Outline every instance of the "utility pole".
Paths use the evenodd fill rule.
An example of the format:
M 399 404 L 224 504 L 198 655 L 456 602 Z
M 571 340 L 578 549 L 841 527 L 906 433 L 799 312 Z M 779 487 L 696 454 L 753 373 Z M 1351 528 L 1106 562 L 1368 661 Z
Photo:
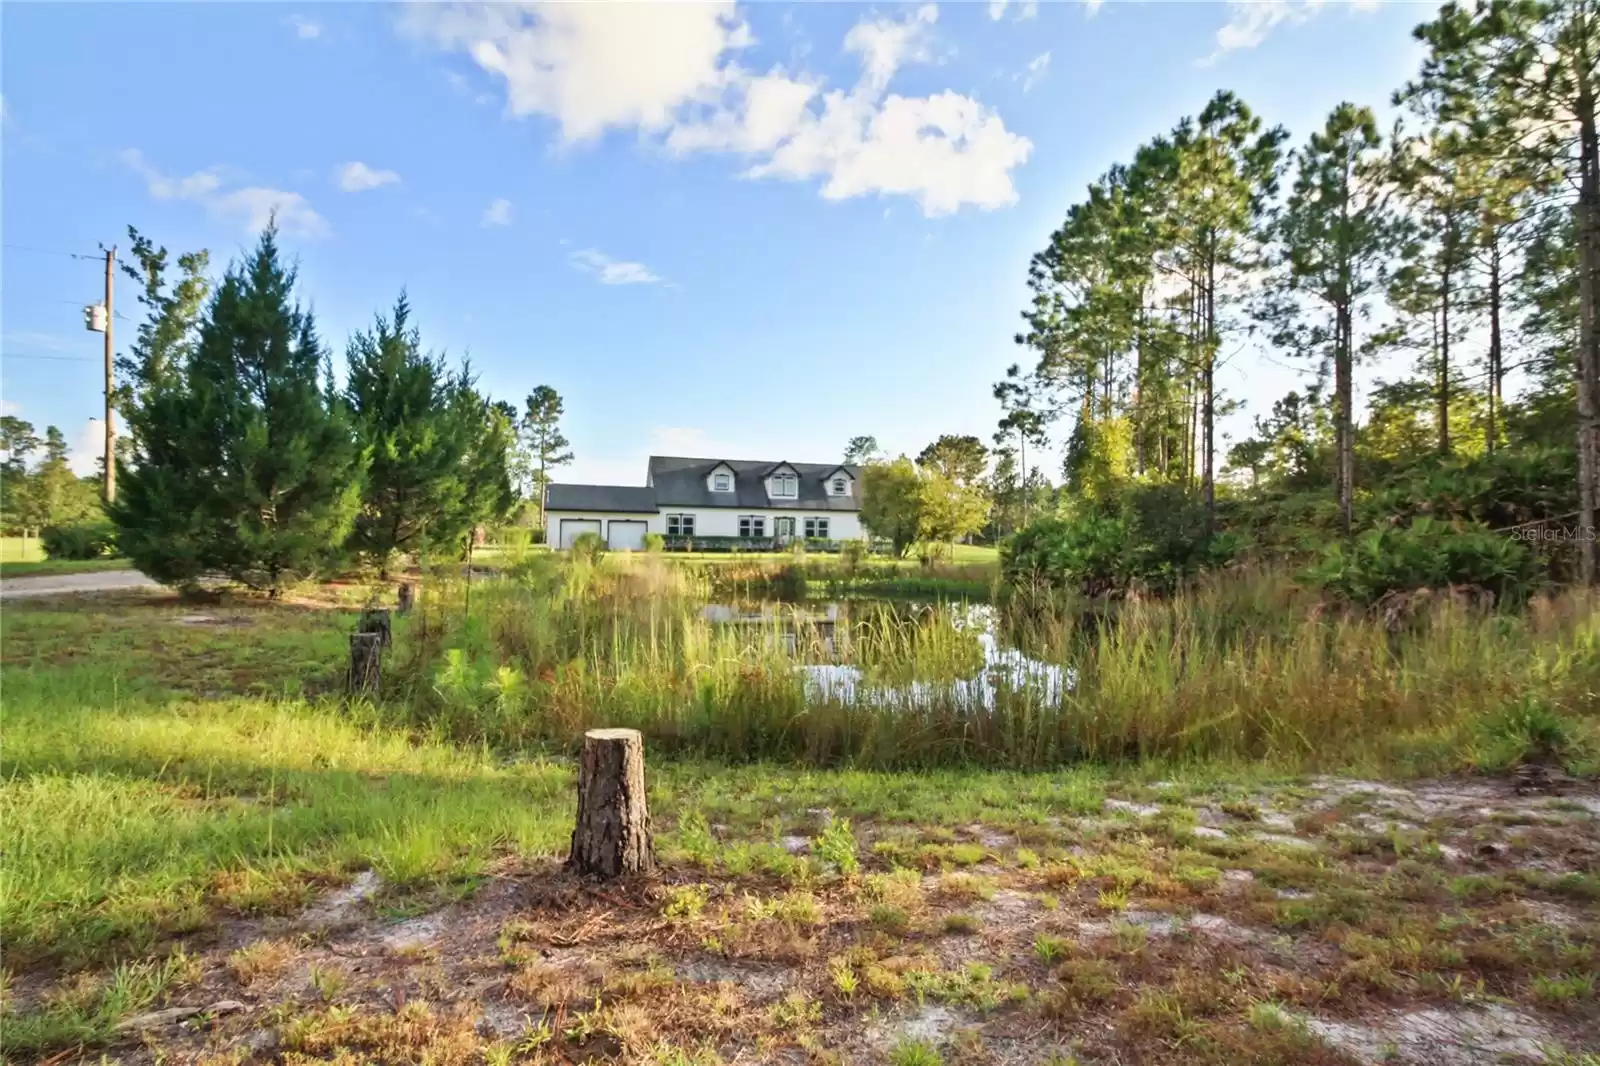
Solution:
M 105 318 L 104 341 L 104 457 L 103 490 L 104 501 L 109 504 L 115 501 L 115 464 L 113 324 L 114 318 L 113 292 L 116 245 L 105 250 L 105 281 L 104 298 Z

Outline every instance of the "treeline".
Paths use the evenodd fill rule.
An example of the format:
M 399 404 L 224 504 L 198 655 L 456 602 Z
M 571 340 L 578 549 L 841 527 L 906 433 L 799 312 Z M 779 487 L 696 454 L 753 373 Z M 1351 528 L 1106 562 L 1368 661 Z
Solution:
M 7 535 L 37 535 L 45 528 L 82 522 L 99 514 L 100 478 L 79 478 L 70 467 L 68 442 L 59 427 L 49 425 L 41 439 L 34 425 L 15 415 L 0 416 L 0 486 L 0 526 Z
M 275 227 L 268 227 L 251 254 L 212 284 L 204 251 L 177 257 L 175 278 L 166 251 L 131 229 L 133 264 L 124 269 L 139 283 L 146 316 L 130 352 L 119 360 L 119 406 L 126 429 L 126 451 L 119 453 L 117 499 L 107 507 L 119 549 L 141 570 L 166 584 L 187 585 L 212 575 L 275 592 L 285 585 L 361 562 L 386 573 L 398 556 L 463 552 L 476 528 L 507 518 L 519 499 L 512 479 L 537 492 L 550 467 L 571 459 L 559 432 L 560 398 L 544 386 L 536 391 L 522 420 L 511 404 L 493 402 L 478 390 L 471 369 L 425 350 L 405 296 L 347 343 L 342 380 L 309 312 L 296 299 L 296 271 L 281 261 Z
M 996 438 L 1003 456 L 1063 444 L 1066 509 L 1062 526 L 1021 554 L 1044 571 L 1042 541 L 1056 545 L 1057 571 L 1124 538 L 1164 577 L 1255 549 L 1296 552 L 1431 520 L 1426 537 L 1477 536 L 1549 521 L 1569 523 L 1573 576 L 1595 581 L 1594 510 L 1600 495 L 1600 169 L 1596 133 L 1600 12 L 1591 0 L 1494 0 L 1470 8 L 1449 4 L 1414 33 L 1428 51 L 1417 77 L 1393 94 L 1400 117 L 1385 130 L 1369 107 L 1344 102 L 1300 145 L 1226 91 L 1095 180 L 1029 265 L 1031 298 L 1017 342 L 1031 351 L 994 389 L 1005 413 Z M 1316 371 L 1314 384 L 1283 397 L 1225 452 L 1217 439 L 1217 422 L 1238 408 L 1216 383 L 1219 365 L 1251 349 Z M 1407 368 L 1397 379 L 1370 382 L 1365 419 L 1354 408 L 1356 370 L 1377 357 L 1397 355 Z M 1468 553 L 1477 562 L 1439 580 L 1473 580 L 1477 569 L 1509 567 L 1501 546 L 1479 539 Z M 1525 386 L 1512 396 L 1504 385 L 1517 370 Z M 1559 551 L 1540 560 L 1560 570 Z

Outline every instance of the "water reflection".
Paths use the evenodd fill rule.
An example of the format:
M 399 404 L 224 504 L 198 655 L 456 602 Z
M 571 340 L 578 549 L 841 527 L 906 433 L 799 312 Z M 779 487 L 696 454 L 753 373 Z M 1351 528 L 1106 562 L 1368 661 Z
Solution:
M 848 607 L 835 603 L 798 606 L 773 602 L 706 605 L 702 617 L 719 624 L 759 626 L 764 635 L 777 635 L 787 653 L 822 660 L 801 664 L 808 701 L 911 707 L 934 700 L 951 702 L 974 709 L 994 710 L 999 694 L 1024 694 L 1045 704 L 1059 703 L 1072 686 L 1072 669 L 1035 659 L 1008 643 L 994 608 L 986 604 L 953 604 L 907 608 L 904 604 L 882 605 L 898 611 L 945 611 L 952 629 L 972 635 L 981 651 L 981 663 L 970 677 L 918 678 L 915 662 L 909 664 L 911 680 L 891 682 L 872 679 L 861 666 L 847 661 L 849 642 L 837 640 L 839 625 L 848 625 Z

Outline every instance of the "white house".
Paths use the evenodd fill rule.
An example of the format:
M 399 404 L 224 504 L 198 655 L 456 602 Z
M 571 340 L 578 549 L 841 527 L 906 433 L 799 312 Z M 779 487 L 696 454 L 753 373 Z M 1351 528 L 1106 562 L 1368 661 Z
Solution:
M 778 546 L 796 539 L 832 542 L 859 539 L 864 535 L 859 518 L 861 499 L 859 466 L 651 456 L 644 487 L 564 484 L 549 484 L 545 495 L 546 540 L 563 549 L 584 533 L 596 533 L 615 550 L 642 550 L 647 532 L 662 534 L 670 548 L 685 548 L 697 541 L 702 547 L 736 545 L 747 550 Z

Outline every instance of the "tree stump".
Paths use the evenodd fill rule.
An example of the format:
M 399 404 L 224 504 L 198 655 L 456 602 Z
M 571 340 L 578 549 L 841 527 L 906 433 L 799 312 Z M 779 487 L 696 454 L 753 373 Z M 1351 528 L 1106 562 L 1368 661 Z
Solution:
M 358 632 L 350 636 L 350 658 L 347 688 L 350 695 L 375 697 L 380 690 L 381 676 L 382 634 L 375 632 Z
M 568 866 L 578 873 L 606 879 L 653 871 L 655 864 L 646 798 L 642 734 L 633 729 L 598 729 L 585 733 L 579 767 L 577 816 Z
M 398 601 L 397 613 L 405 614 L 412 610 L 416 602 L 417 586 L 412 582 L 404 582 L 398 585 L 397 597 Z
M 385 608 L 368 608 L 363 610 L 358 627 L 358 633 L 369 634 L 377 634 L 380 638 L 380 646 L 386 648 L 392 643 L 392 620 L 390 611 Z

